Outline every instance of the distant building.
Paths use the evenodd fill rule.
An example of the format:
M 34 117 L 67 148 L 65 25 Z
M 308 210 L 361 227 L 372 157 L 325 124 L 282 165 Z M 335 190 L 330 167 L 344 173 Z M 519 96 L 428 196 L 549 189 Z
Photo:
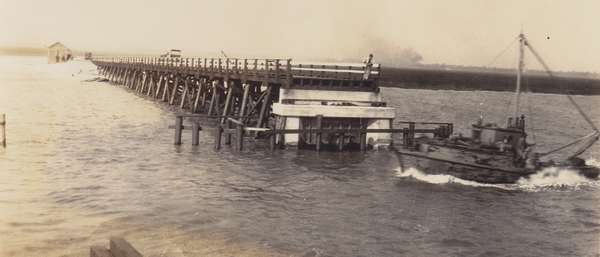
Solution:
M 73 58 L 72 51 L 61 43 L 60 42 L 56 42 L 48 47 L 48 63 L 56 63 L 65 62 L 72 59 Z
M 92 53 L 90 52 L 85 52 L 84 55 L 84 59 L 87 60 L 91 60 L 92 58 Z

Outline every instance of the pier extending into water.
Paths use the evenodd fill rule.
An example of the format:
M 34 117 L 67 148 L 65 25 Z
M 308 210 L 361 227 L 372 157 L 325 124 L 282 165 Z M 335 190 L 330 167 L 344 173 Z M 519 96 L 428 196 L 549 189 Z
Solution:
M 200 120 L 212 119 L 215 138 L 215 149 L 220 149 L 222 135 L 225 135 L 225 144 L 231 144 L 232 135 L 236 135 L 236 148 L 242 150 L 244 137 L 270 138 L 272 149 L 286 146 L 314 148 L 320 150 L 325 147 L 341 150 L 355 148 L 366 149 L 392 146 L 392 133 L 404 134 L 404 143 L 410 143 L 416 132 L 434 134 L 445 138 L 452 133 L 452 123 L 427 123 L 439 127 L 416 130 L 414 122 L 406 122 L 405 128 L 392 128 L 396 109 L 386 106 L 379 91 L 380 65 L 373 64 L 370 57 L 366 63 L 348 65 L 295 63 L 290 59 L 183 58 L 151 57 L 95 57 L 91 60 L 98 68 L 100 74 L 113 83 L 122 85 L 136 93 L 177 107 L 174 144 L 181 144 L 181 133 L 184 128 L 183 119 L 191 120 L 192 144 L 198 144 L 198 133 L 203 129 Z

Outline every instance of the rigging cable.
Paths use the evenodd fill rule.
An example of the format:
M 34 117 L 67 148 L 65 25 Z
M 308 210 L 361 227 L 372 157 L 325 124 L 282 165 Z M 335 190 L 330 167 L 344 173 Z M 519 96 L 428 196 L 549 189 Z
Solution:
M 508 45 L 508 46 L 492 59 L 492 61 L 487 65 L 485 66 L 487 67 L 491 66 L 493 64 L 503 55 L 510 49 L 511 49 L 513 45 L 517 40 L 520 37 L 515 37 Z

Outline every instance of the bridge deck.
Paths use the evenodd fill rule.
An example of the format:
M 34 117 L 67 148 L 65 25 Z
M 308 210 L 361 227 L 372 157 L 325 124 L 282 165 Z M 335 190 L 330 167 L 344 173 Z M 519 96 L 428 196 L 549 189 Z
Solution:
M 327 64 L 293 64 L 291 59 L 248 59 L 226 58 L 176 58 L 154 57 L 94 57 L 91 62 L 102 68 L 113 67 L 111 68 L 141 70 L 145 72 L 167 72 L 177 74 L 186 74 L 213 79 L 266 82 L 287 87 L 337 90 L 360 91 L 377 91 L 381 68 L 380 65 L 354 64 L 337 65 Z

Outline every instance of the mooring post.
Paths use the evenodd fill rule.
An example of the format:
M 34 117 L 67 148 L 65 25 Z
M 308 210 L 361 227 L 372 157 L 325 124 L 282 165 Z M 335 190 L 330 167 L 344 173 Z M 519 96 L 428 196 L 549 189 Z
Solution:
M 176 118 L 175 130 L 174 143 L 175 145 L 179 145 L 181 144 L 181 140 L 183 124 L 183 116 L 181 116 L 177 115 Z
M 360 147 L 361 151 L 366 151 L 367 149 L 367 134 L 364 130 L 368 128 L 366 124 L 362 124 L 361 126 L 360 139 Z
M 271 151 L 275 151 L 277 143 L 277 132 L 276 125 L 274 125 L 272 131 L 271 131 L 272 133 L 269 139 L 270 139 L 270 149 Z
M 199 145 L 199 134 L 200 128 L 199 121 L 195 120 L 194 120 L 192 124 L 192 145 Z
M 322 120 L 323 116 L 321 115 L 317 115 L 316 118 L 316 130 L 317 128 L 316 137 L 316 150 L 319 151 L 320 151 L 321 147 L 321 141 L 322 131 L 321 133 L 322 125 Z
M 240 124 L 237 124 L 236 131 L 236 150 L 238 151 L 242 151 L 243 149 L 243 142 L 244 130 L 244 126 Z
M 226 129 L 227 129 L 225 140 L 225 145 L 231 145 L 232 135 L 231 130 L 232 128 L 231 123 L 227 118 L 224 122 L 224 124 Z
M 214 149 L 218 151 L 221 147 L 221 142 L 222 128 L 220 124 L 218 122 L 217 125 L 215 129 L 215 142 Z
M 5 148 L 6 148 L 6 123 L 5 114 L 1 114 L 0 117 L 0 126 L 2 129 L 1 140 L 2 138 L 2 147 Z

